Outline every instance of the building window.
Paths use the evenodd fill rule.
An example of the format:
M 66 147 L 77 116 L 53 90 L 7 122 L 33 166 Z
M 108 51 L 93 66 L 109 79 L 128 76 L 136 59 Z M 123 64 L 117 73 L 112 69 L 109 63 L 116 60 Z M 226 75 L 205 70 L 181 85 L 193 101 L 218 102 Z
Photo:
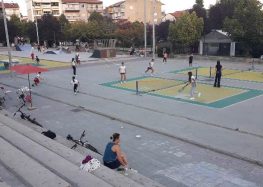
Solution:
M 52 1 L 51 6 L 59 6 L 59 3 L 57 2 L 53 2 Z

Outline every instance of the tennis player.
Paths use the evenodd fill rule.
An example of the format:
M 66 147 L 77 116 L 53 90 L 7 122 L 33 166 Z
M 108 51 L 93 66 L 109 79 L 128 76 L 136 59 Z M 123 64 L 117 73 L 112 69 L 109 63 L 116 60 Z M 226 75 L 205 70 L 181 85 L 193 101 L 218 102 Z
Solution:
M 191 86 L 190 95 L 190 99 L 193 100 L 195 99 L 194 96 L 196 89 L 196 80 L 195 76 L 191 76 Z
M 197 94 L 198 94 L 198 97 L 202 96 L 201 95 L 201 93 L 197 91 L 196 90 L 197 85 L 196 81 L 196 77 L 192 75 L 191 78 L 191 85 L 190 96 L 190 100 L 194 100 L 195 99 L 194 95 Z
M 145 72 L 146 74 L 150 69 L 151 71 L 151 76 L 153 76 L 154 71 L 153 67 L 154 63 L 154 59 L 152 59 L 150 63 L 149 61 L 149 66 L 147 68 Z
M 121 84 L 126 81 L 126 65 L 125 67 L 124 62 L 122 62 L 120 68 L 119 66 L 119 71 L 121 78 Z
M 220 59 L 219 61 L 218 59 L 217 64 L 215 67 L 216 74 L 215 78 L 214 87 L 220 87 L 220 83 L 222 74 L 222 65 L 220 63 Z

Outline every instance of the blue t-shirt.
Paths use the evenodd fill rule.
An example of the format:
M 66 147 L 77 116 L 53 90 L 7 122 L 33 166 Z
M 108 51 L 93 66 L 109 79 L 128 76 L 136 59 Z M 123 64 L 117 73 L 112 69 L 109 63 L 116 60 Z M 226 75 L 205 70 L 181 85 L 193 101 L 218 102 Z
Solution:
M 108 162 L 115 161 L 117 159 L 117 155 L 116 153 L 112 151 L 112 148 L 115 144 L 113 142 L 109 142 L 106 147 L 105 150 L 104 154 L 103 159 L 104 162 Z

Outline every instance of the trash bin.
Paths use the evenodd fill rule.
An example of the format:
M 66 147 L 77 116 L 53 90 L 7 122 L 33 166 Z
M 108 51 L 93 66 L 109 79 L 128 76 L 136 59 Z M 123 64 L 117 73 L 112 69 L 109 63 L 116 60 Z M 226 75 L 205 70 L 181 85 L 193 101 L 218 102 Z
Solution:
M 7 71 L 9 68 L 9 62 L 4 62 L 4 66 Z

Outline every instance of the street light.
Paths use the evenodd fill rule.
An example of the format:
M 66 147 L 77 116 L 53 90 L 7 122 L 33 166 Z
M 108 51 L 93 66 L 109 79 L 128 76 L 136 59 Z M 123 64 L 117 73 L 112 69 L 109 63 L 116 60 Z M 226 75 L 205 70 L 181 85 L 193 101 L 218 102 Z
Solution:
M 2 9 L 3 13 L 4 25 L 5 29 L 6 39 L 8 50 L 9 64 L 9 68 L 12 63 L 11 51 L 9 39 L 9 35 L 8 30 L 6 18 L 5 6 L 3 0 L 2 1 Z
M 146 0 L 144 0 L 144 40 L 145 44 L 144 51 L 144 57 L 146 57 L 147 53 L 146 54 L 147 44 L 147 27 L 146 12 L 147 8 L 146 4 Z
M 39 39 L 38 25 L 37 17 L 34 15 L 34 10 L 32 12 L 34 19 L 35 17 L 36 24 L 35 22 L 36 27 L 37 39 L 38 46 L 40 44 Z M 35 9 L 35 6 L 33 0 L 32 1 L 32 5 Z
M 153 57 L 151 58 L 155 59 L 155 54 L 156 42 L 155 39 L 156 41 L 155 36 L 155 22 L 157 21 L 156 16 L 157 18 L 156 7 L 156 0 L 153 0 L 153 37 L 152 35 L 153 41 L 153 47 L 152 51 Z

